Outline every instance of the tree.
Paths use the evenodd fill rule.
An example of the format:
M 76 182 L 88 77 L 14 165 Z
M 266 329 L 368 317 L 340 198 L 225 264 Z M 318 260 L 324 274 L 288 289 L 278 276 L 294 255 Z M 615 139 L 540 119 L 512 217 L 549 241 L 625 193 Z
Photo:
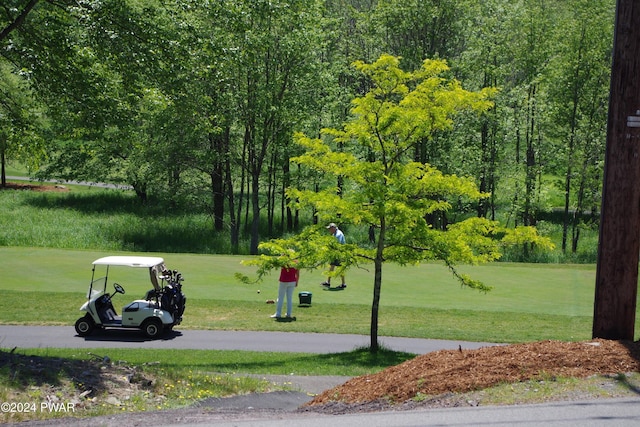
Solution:
M 462 75 L 466 84 L 481 87 L 507 87 L 506 76 L 510 74 L 512 52 L 509 41 L 511 32 L 507 30 L 512 20 L 504 18 L 513 13 L 508 5 L 499 0 L 475 2 L 475 7 L 470 7 L 465 20 L 468 27 L 465 32 L 465 48 L 455 64 L 456 75 Z M 468 137 L 468 133 L 464 132 L 458 153 L 449 156 L 454 159 L 462 159 L 460 167 L 467 171 L 474 170 L 480 190 L 491 194 L 490 198 L 479 201 L 477 208 L 477 216 L 496 219 L 497 203 L 496 198 L 501 179 L 509 175 L 499 168 L 505 157 L 505 152 L 508 147 L 505 128 L 509 127 L 505 119 L 508 104 L 499 97 L 505 93 L 501 91 L 496 97 L 490 110 L 478 117 L 470 118 L 477 121 L 477 126 L 480 130 L 477 140 Z M 447 136 L 451 139 L 458 134 Z M 467 126 L 461 127 L 466 132 Z
M 37 4 L 39 0 L 30 0 L 25 4 L 20 4 L 20 2 L 10 2 L 1 6 L 3 10 L 2 18 L 0 18 L 0 41 L 1 41 L 9 37 L 10 33 L 19 27 Z
M 296 90 L 308 79 L 313 79 L 310 57 L 313 47 L 316 42 L 315 33 L 309 30 L 314 15 L 307 13 L 314 10 L 309 2 L 290 1 L 277 5 L 273 2 L 268 2 L 271 6 L 267 9 L 256 12 L 269 14 L 269 18 L 263 22 L 264 16 L 256 20 L 256 24 L 261 25 L 264 32 L 255 39 L 250 41 L 251 57 L 247 58 L 249 67 L 253 69 L 249 74 L 247 80 L 252 85 L 247 87 L 244 119 L 246 131 L 251 131 L 251 140 L 247 141 L 249 149 L 248 163 L 251 176 L 252 204 L 253 215 L 251 231 L 251 252 L 257 254 L 259 215 L 259 181 L 263 155 L 273 151 L 277 147 L 286 147 L 291 138 L 293 123 L 298 122 L 307 114 L 296 101 Z M 262 76 L 255 74 L 260 69 Z M 290 150 L 283 149 L 283 154 Z
M 449 57 L 453 72 L 470 88 L 501 87 L 491 111 L 459 118 L 452 129 L 436 129 L 413 148 L 413 160 L 437 167 L 442 173 L 475 176 L 480 192 L 491 192 L 491 197 L 466 206 L 465 215 L 475 208 L 479 217 L 499 218 L 506 199 L 512 199 L 518 224 L 536 223 L 544 193 L 542 176 L 566 172 L 572 212 L 596 211 L 602 160 L 602 93 L 595 78 L 603 77 L 603 41 L 609 44 L 610 2 L 527 0 L 520 1 L 384 0 L 253 1 L 137 0 L 7 0 L 0 5 L 0 53 L 29 84 L 36 102 L 47 107 L 52 137 L 46 140 L 49 161 L 36 177 L 116 182 L 132 185 L 142 200 L 148 196 L 172 206 L 181 203 L 211 211 L 214 233 L 230 230 L 232 246 L 237 253 L 243 233 L 251 233 L 251 253 L 261 238 L 294 230 L 293 211 L 285 210 L 284 187 L 295 180 L 309 189 L 324 187 L 333 177 L 300 167 L 290 167 L 289 157 L 298 154 L 291 137 L 294 129 L 316 136 L 322 127 L 340 127 L 350 113 L 350 100 L 371 90 L 371 81 L 349 65 L 356 60 L 371 61 L 384 52 L 399 56 L 403 69 L 417 69 L 425 58 Z M 583 226 L 577 215 L 572 225 L 574 248 Z M 445 227 L 449 219 L 439 211 L 433 223 Z M 572 127 L 573 94 L 580 95 Z M 339 176 L 331 184 L 342 189 L 345 180 Z M 585 39 L 580 37 L 579 23 L 584 21 Z M 567 145 L 575 141 L 575 157 Z M 279 206 L 281 226 L 277 228 Z
M 29 82 L 5 61 L 0 59 L 0 187 L 6 187 L 6 164 L 9 159 L 19 160 L 33 170 L 37 169 L 40 163 L 46 156 L 43 134 L 47 127 L 45 109 L 34 98 Z
M 13 24 L 6 25 L 13 30 L 4 42 L 9 46 L 1 54 L 17 66 L 33 83 L 35 97 L 47 106 L 51 120 L 53 137 L 47 142 L 50 158 L 45 170 L 41 170 L 39 176 L 130 183 L 144 199 L 147 191 L 149 162 L 140 150 L 141 140 L 139 136 L 141 118 L 137 115 L 145 101 L 145 83 L 150 76 L 158 75 L 155 48 L 164 44 L 156 43 L 154 27 L 159 17 L 135 3 L 116 0 L 101 2 L 44 1 L 36 5 L 34 1 L 23 7 L 13 7 L 7 14 Z
M 459 53 L 464 44 L 462 27 L 472 15 L 469 12 L 474 1 L 448 0 L 429 1 L 419 0 L 388 0 L 377 2 L 376 8 L 371 14 L 374 21 L 371 31 L 377 33 L 375 39 L 378 44 L 381 40 L 388 51 L 401 58 L 402 63 L 405 68 L 418 68 L 426 57 L 450 58 Z
M 566 251 L 570 230 L 571 234 L 571 253 L 577 251 L 583 214 L 589 208 L 595 216 L 600 196 L 598 182 L 602 180 L 601 160 L 606 132 L 607 101 L 609 96 L 608 85 L 610 78 L 611 38 L 602 35 L 612 34 L 613 18 L 611 2 L 579 0 L 563 21 L 559 52 L 551 63 L 549 81 L 554 83 L 549 91 L 554 113 L 551 117 L 561 141 L 557 152 L 565 152 L 564 192 L 565 196 L 562 241 L 562 251 Z
M 417 142 L 437 131 L 451 128 L 455 115 L 463 111 L 482 112 L 491 106 L 489 99 L 495 90 L 486 88 L 474 93 L 463 89 L 458 81 L 442 77 L 449 69 L 444 61 L 425 60 L 421 69 L 412 73 L 400 70 L 398 57 L 384 55 L 372 64 L 356 62 L 355 67 L 372 81 L 372 89 L 363 96 L 353 100 L 352 117 L 341 129 L 324 129 L 322 138 L 310 138 L 302 134 L 295 135 L 296 142 L 307 150 L 293 161 L 326 174 L 344 177 L 344 186 L 339 195 L 332 186 L 318 192 L 294 189 L 289 190 L 290 196 L 302 206 L 312 206 L 322 222 L 339 218 L 344 223 L 376 228 L 377 237 L 375 245 L 338 244 L 316 226 L 306 228 L 300 236 L 270 241 L 261 245 L 266 254 L 248 263 L 259 265 L 258 276 L 297 257 L 302 268 L 314 268 L 339 258 L 343 265 L 333 274 L 341 274 L 348 268 L 363 262 L 373 262 L 375 270 L 371 316 L 370 351 L 378 351 L 378 315 L 384 262 L 406 264 L 429 260 L 443 260 L 463 285 L 486 292 L 490 287 L 456 271 L 456 264 L 494 261 L 500 256 L 500 236 L 504 242 L 520 244 L 526 239 L 548 247 L 550 242 L 537 236 L 532 228 L 505 230 L 496 222 L 481 218 L 470 218 L 451 225 L 445 230 L 433 229 L 426 219 L 429 214 L 449 211 L 458 199 L 478 200 L 488 195 L 479 192 L 472 179 L 445 174 L 428 164 L 411 161 L 412 149 Z M 344 150 L 331 149 L 333 143 L 343 144 Z

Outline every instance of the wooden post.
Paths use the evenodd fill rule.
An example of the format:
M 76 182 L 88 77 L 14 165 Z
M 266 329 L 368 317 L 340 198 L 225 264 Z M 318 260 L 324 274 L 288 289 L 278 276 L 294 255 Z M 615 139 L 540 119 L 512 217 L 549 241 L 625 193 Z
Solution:
M 597 263 L 593 329 L 593 337 L 616 340 L 633 340 L 638 282 L 638 259 L 640 251 L 640 18 L 640 0 L 618 0 L 617 4 L 606 147 L 603 192 L 600 225 L 600 237 Z

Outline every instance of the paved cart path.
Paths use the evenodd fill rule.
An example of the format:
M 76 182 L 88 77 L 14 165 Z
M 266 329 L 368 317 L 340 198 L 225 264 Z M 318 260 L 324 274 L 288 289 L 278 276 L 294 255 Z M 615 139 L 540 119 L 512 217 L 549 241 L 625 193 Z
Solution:
M 26 326 L 0 325 L 0 348 L 119 348 L 191 349 L 216 350 L 235 350 L 314 353 L 321 354 L 353 351 L 356 348 L 368 346 L 370 336 L 348 334 L 301 333 L 291 332 L 238 331 L 196 330 L 182 330 L 172 331 L 161 339 L 155 340 L 148 339 L 138 330 L 120 330 L 112 329 L 101 331 L 84 338 L 77 335 L 73 326 Z M 437 340 L 413 338 L 387 337 L 379 337 L 379 343 L 389 349 L 417 354 L 422 354 L 444 349 L 474 349 L 494 345 L 490 343 L 480 343 L 450 340 Z

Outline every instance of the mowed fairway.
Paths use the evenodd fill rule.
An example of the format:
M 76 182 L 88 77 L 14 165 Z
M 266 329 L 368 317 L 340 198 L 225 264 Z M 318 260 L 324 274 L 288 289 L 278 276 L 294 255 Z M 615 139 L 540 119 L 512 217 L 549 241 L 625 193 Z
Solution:
M 447 268 L 439 264 L 402 267 L 390 264 L 384 265 L 379 327 L 379 335 L 501 342 L 517 342 L 547 339 L 582 340 L 591 338 L 595 265 L 518 264 L 494 263 L 480 266 L 461 266 L 460 270 L 493 287 L 492 291 L 484 293 L 461 287 Z M 145 255 L 162 256 L 169 268 L 181 271 L 185 278 L 183 289 L 188 299 L 184 322 L 180 329 L 274 330 L 369 334 L 373 279 L 373 269 L 365 265 L 347 272 L 347 290 L 329 291 L 321 289 L 322 271 L 302 271 L 299 290 L 312 292 L 312 307 L 298 307 L 297 296 L 294 311 L 297 322 L 276 322 L 269 318 L 275 307 L 265 301 L 276 299 L 277 279 L 275 272 L 261 283 L 243 284 L 234 277 L 238 272 L 252 276 L 254 269 L 240 264 L 246 257 L 207 255 L 154 253 Z M 78 309 L 84 300 L 91 276 L 92 260 L 114 253 L 33 248 L 0 247 L 0 265 L 3 275 L 0 285 L 4 297 L 0 301 L 0 324 L 67 324 L 71 327 L 80 314 Z M 127 290 L 126 295 L 117 295 L 114 300 L 117 309 L 134 299 L 141 298 L 150 287 L 147 273 L 138 269 L 119 268 L 111 270 L 109 283 L 118 282 Z

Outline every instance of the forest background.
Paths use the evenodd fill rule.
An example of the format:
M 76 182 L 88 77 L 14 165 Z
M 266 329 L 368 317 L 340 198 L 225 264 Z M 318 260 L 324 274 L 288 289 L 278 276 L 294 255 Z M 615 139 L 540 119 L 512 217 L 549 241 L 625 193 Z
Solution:
M 615 8 L 614 0 L 455 0 L 235 0 L 7 0 L 0 5 L 0 141 L 2 185 L 6 185 L 5 167 L 13 162 L 26 166 L 33 177 L 123 184 L 132 187 L 131 201 L 141 210 L 191 216 L 193 231 L 202 243 L 187 250 L 177 245 L 173 250 L 212 253 L 257 253 L 259 241 L 294 233 L 313 220 L 313 212 L 291 211 L 285 195 L 285 188 L 318 189 L 343 186 L 288 161 L 301 153 L 292 138 L 294 131 L 319 136 L 321 128 L 336 127 L 348 120 L 352 99 L 369 91 L 371 82 L 352 67 L 354 61 L 374 62 L 383 53 L 399 56 L 404 70 L 417 70 L 426 58 L 446 59 L 452 75 L 470 90 L 496 86 L 495 107 L 481 116 L 457 116 L 454 128 L 425 139 L 409 154 L 414 160 L 431 164 L 444 173 L 472 177 L 491 197 L 474 205 L 459 203 L 454 211 L 429 218 L 433 226 L 442 228 L 470 215 L 498 219 L 508 226 L 533 225 L 559 242 L 556 253 L 509 252 L 502 259 L 513 261 L 595 262 L 601 194 Z M 370 230 L 345 226 L 348 239 L 367 241 Z M 122 249 L 173 251 L 168 240 L 165 247 L 134 246 Z

